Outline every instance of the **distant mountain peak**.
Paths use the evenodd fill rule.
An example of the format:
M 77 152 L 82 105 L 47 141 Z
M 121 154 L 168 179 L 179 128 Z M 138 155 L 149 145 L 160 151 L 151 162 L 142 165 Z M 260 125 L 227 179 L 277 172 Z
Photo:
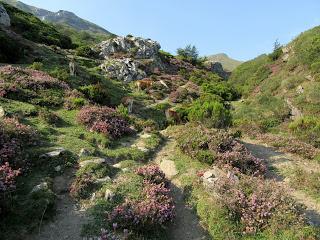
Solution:
M 242 62 L 231 58 L 225 53 L 220 53 L 206 57 L 208 58 L 208 62 L 220 62 L 225 70 L 229 71 L 233 71 L 236 67 L 240 65 Z
M 53 12 L 43 9 L 28 5 L 22 2 L 14 0 L 2 0 L 2 1 L 20 9 L 20 10 L 31 13 L 39 18 L 44 21 L 46 21 L 54 23 L 60 23 L 65 24 L 79 31 L 90 31 L 96 33 L 110 34 L 111 36 L 111 33 L 105 29 L 93 23 L 83 19 L 79 17 L 74 13 L 69 11 L 64 10 L 60 10 L 57 12 Z

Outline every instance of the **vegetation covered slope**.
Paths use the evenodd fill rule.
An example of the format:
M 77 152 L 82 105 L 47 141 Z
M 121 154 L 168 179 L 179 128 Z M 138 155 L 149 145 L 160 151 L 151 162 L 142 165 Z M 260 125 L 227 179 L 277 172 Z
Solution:
M 98 33 L 107 35 L 111 35 L 111 33 L 103 28 L 95 24 L 81 18 L 75 15 L 74 13 L 66 11 L 61 10 L 61 11 L 55 13 L 47 10 L 28 5 L 22 2 L 14 0 L 5 0 L 3 1 L 14 6 L 18 8 L 23 11 L 31 13 L 39 18 L 44 21 L 49 21 L 47 22 L 55 23 L 64 24 L 75 29 L 79 31 L 88 31 L 94 33 Z
M 260 56 L 239 66 L 234 71 L 230 79 L 230 83 L 237 87 L 242 94 L 245 100 L 241 103 L 237 103 L 235 115 L 237 124 L 242 125 L 246 125 L 252 123 L 259 126 L 260 130 L 267 130 L 279 126 L 280 129 L 287 131 L 316 146 L 319 146 L 319 123 L 318 119 L 320 112 L 320 77 L 320 27 L 316 27 L 303 33 L 286 46 L 277 48 L 272 54 Z
M 227 54 L 222 53 L 220 54 L 211 55 L 207 57 L 209 62 L 220 62 L 223 66 L 224 69 L 231 72 L 243 62 L 230 58 Z

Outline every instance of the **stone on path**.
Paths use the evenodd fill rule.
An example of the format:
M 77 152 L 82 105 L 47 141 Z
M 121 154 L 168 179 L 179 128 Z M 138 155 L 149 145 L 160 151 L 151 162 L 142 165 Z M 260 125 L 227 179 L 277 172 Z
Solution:
M 174 177 L 174 176 L 178 174 L 174 161 L 168 160 L 165 160 L 161 161 L 160 165 L 160 169 L 165 173 L 166 177 L 170 179 Z

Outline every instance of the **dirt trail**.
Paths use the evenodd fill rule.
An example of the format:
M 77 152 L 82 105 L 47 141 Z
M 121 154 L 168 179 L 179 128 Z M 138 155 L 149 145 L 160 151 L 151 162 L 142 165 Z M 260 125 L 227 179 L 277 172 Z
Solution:
M 172 191 L 172 196 L 175 202 L 176 206 L 176 217 L 173 224 L 168 228 L 169 240 L 206 240 L 210 238 L 204 229 L 200 224 L 199 220 L 196 215 L 191 208 L 187 206 L 184 200 L 184 194 L 181 188 L 178 180 L 173 177 L 178 173 L 175 166 L 174 162 L 170 158 L 170 156 L 173 156 L 175 151 L 175 141 L 169 139 L 158 153 L 154 156 L 154 162 L 157 163 L 170 181 L 170 187 Z
M 292 197 L 298 202 L 302 204 L 307 208 L 305 213 L 309 223 L 313 225 L 320 226 L 320 203 L 313 198 L 309 196 L 305 192 L 296 190 L 290 188 L 288 183 L 289 179 L 279 173 L 288 169 L 297 167 L 302 168 L 308 172 L 315 171 L 320 171 L 320 167 L 319 164 L 314 163 L 309 160 L 305 160 L 298 157 L 294 155 L 280 152 L 276 151 L 275 149 L 264 144 L 258 141 L 250 139 L 242 139 L 242 141 L 245 145 L 252 153 L 256 157 L 266 160 L 267 165 L 269 170 L 267 174 L 267 178 L 274 179 L 283 184 L 284 187 L 287 188 Z
M 74 176 L 74 170 L 70 170 L 65 172 L 62 176 L 59 176 L 54 179 L 54 190 L 57 195 L 58 199 L 57 204 L 57 214 L 52 222 L 47 223 L 43 223 L 39 233 L 27 239 L 30 240 L 78 240 L 82 239 L 80 235 L 82 226 L 88 220 L 85 214 L 85 211 L 79 209 L 75 202 L 71 198 L 69 195 L 69 187 Z

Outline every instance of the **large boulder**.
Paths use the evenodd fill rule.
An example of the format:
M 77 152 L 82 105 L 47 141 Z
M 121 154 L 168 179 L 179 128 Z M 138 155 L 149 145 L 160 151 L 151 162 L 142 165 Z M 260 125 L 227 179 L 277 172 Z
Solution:
M 101 51 L 100 55 L 107 60 L 111 56 L 112 56 L 116 53 L 124 53 L 129 54 L 138 59 L 148 59 L 156 57 L 161 47 L 159 43 L 150 39 L 145 39 L 138 37 L 129 36 L 125 37 L 119 37 L 104 41 L 99 45 Z
M 11 25 L 11 21 L 9 16 L 6 10 L 2 4 L 0 4 L 0 25 L 2 25 L 6 27 L 12 26 Z
M 106 62 L 105 63 L 101 65 L 102 70 L 104 70 L 109 78 L 120 80 L 125 82 L 126 83 L 136 80 L 140 80 L 146 77 L 147 76 L 146 72 L 142 70 L 139 68 L 141 64 L 137 61 L 129 58 L 126 58 L 122 59 L 112 59 L 106 60 Z

